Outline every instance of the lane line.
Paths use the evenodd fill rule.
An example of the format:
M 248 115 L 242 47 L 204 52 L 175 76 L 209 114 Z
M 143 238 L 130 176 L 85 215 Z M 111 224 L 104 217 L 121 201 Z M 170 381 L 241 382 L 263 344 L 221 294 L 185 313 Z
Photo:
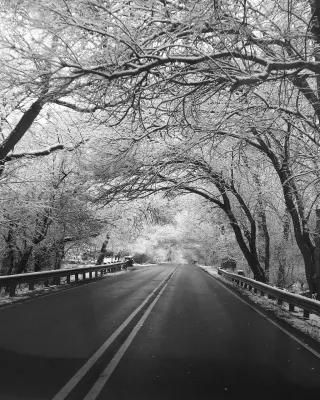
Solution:
M 150 305 L 136 325 L 124 343 L 120 348 L 108 365 L 102 373 L 94 385 L 88 393 L 84 399 L 85 400 L 96 400 L 102 390 L 106 384 L 114 370 L 130 345 L 140 329 L 143 325 L 153 308 L 168 285 L 175 271 L 174 271 L 170 278 Z
M 70 393 L 80 381 L 88 372 L 102 355 L 104 353 L 117 337 L 126 327 L 145 305 L 154 294 L 169 277 L 174 273 L 177 268 L 170 272 L 152 292 L 141 304 L 122 324 L 106 341 L 76 373 L 58 393 L 54 396 L 52 400 L 64 400 Z
M 259 310 L 252 305 L 247 302 L 237 294 L 228 288 L 216 278 L 210 274 L 206 272 L 199 267 L 198 267 L 203 273 L 207 275 L 235 296 L 242 302 L 254 310 L 259 314 L 270 322 L 293 339 L 303 347 L 314 355 L 318 358 L 320 359 L 320 354 L 315 350 L 310 347 L 302 341 L 288 331 L 277 323 L 264 314 Z

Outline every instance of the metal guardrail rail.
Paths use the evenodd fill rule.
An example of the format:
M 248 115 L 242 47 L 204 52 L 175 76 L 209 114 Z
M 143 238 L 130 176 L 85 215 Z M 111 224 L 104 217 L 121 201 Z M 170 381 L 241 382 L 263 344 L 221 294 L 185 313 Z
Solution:
M 34 286 L 35 282 L 44 281 L 44 286 L 49 286 L 49 280 L 53 278 L 53 284 L 57 285 L 61 284 L 61 278 L 66 277 L 67 283 L 71 283 L 71 276 L 75 276 L 75 282 L 79 281 L 79 276 L 82 275 L 83 279 L 87 279 L 85 274 L 89 272 L 89 280 L 94 277 L 101 276 L 107 273 L 118 271 L 122 269 L 126 269 L 128 265 L 128 261 L 119 262 L 110 264 L 104 264 L 96 266 L 64 269 L 22 274 L 0 276 L 0 287 L 9 287 L 9 296 L 11 297 L 15 296 L 17 285 L 27 283 L 29 286 L 29 290 L 34 290 Z
M 218 268 L 218 274 L 221 275 L 227 279 L 237 283 L 239 285 L 251 291 L 253 289 L 254 293 L 260 292 L 261 296 L 267 294 L 269 298 L 276 299 L 279 305 L 280 305 L 284 302 L 288 303 L 289 307 L 289 311 L 293 312 L 296 306 L 297 307 L 303 310 L 304 317 L 309 319 L 310 313 L 312 313 L 320 316 L 320 302 L 316 300 L 310 299 L 300 295 L 291 293 L 275 287 L 262 283 L 261 283 L 249 278 L 235 274 L 227 272 L 220 268 Z

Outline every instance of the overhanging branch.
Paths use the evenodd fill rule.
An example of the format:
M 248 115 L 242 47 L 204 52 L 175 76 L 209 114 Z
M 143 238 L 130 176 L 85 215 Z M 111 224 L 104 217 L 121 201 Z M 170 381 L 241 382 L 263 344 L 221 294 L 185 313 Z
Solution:
M 67 146 L 61 143 L 50 146 L 45 149 L 38 150 L 30 152 L 24 152 L 12 154 L 4 158 L 4 163 L 15 160 L 23 158 L 31 158 L 45 156 L 50 154 L 59 150 L 73 151 L 83 144 L 89 140 L 87 139 L 82 141 L 81 141 L 72 146 Z

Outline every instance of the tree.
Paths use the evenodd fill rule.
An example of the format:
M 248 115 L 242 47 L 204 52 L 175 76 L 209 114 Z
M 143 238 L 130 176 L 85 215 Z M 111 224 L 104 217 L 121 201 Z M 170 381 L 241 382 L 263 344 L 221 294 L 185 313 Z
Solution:
M 122 123 L 127 134 L 115 131 L 109 143 L 118 141 L 120 155 L 131 152 L 137 141 L 145 142 L 139 151 L 148 151 L 148 141 L 162 141 L 196 135 L 189 148 L 196 147 L 206 138 L 211 140 L 212 146 L 222 137 L 232 138 L 236 146 L 250 146 L 256 150 L 255 157 L 262 154 L 272 167 L 281 183 L 283 195 L 293 223 L 296 240 L 304 259 L 310 292 L 320 292 L 320 281 L 311 229 L 308 223 L 312 218 L 317 201 L 317 164 L 315 155 L 318 150 L 319 116 L 318 76 L 320 66 L 318 57 L 320 16 L 316 1 L 269 1 L 252 4 L 244 0 L 240 1 L 168 2 L 117 1 L 112 4 L 96 0 L 64 1 L 56 0 L 49 3 L 28 1 L 20 2 L 14 13 L 8 13 L 7 19 L 20 17 L 23 28 L 36 33 L 36 46 L 31 34 L 19 47 L 13 47 L 12 37 L 5 38 L 5 50 L 14 55 L 10 63 L 16 65 L 25 57 L 38 62 L 45 60 L 51 68 L 46 67 L 54 88 L 50 102 L 81 113 L 95 113 L 100 122 L 107 126 Z M 251 217 L 239 201 L 242 195 L 232 189 L 229 181 L 223 177 L 216 180 L 239 205 L 249 222 Z M 33 91 L 47 100 L 47 93 L 40 90 L 46 87 L 38 69 L 29 66 L 35 77 Z M 249 256 L 257 260 L 255 243 L 256 229 L 250 221 Z M 311 185 L 313 201 L 301 196 Z M 307 163 L 300 162 L 306 151 L 312 151 Z M 48 40 L 46 34 L 53 44 L 48 55 Z M 259 219 L 263 220 L 261 201 Z M 309 182 L 302 180 L 301 176 L 308 176 Z M 264 239 L 267 244 L 267 234 L 264 230 Z M 200 175 L 204 170 L 198 166 Z
M 163 146 L 155 145 L 153 149 L 148 144 L 148 154 L 133 151 L 131 157 L 127 154 L 122 163 L 118 162 L 116 170 L 111 168 L 106 159 L 103 164 L 100 160 L 96 167 L 96 177 L 99 189 L 95 196 L 97 200 L 105 201 L 114 200 L 120 201 L 129 198 L 133 199 L 159 192 L 174 193 L 174 195 L 186 193 L 196 194 L 223 210 L 229 221 L 238 243 L 254 274 L 255 278 L 262 281 L 266 280 L 264 271 L 260 264 L 257 252 L 257 226 L 252 213 L 242 194 L 237 188 L 233 169 L 230 177 L 225 175 L 214 165 L 209 160 L 214 158 L 215 150 L 209 151 L 205 146 L 206 158 L 202 153 L 202 157 L 195 151 L 190 151 L 187 156 L 185 146 L 189 146 L 189 141 L 177 142 L 175 137 L 175 146 Z M 110 164 L 114 162 L 113 157 Z
M 70 249 L 70 245 L 79 245 L 79 243 L 88 241 L 99 233 L 103 225 L 103 220 L 89 204 L 77 178 L 77 164 L 71 160 L 74 154 L 66 156 L 61 154 L 49 156 L 46 160 L 40 159 L 28 160 L 23 168 L 20 164 L 14 172 L 14 176 L 10 176 L 10 166 L 5 172 L 6 181 L 3 176 L 2 186 L 6 189 L 2 192 L 1 207 L 1 237 L 0 244 L 3 256 L 1 270 L 1 274 L 22 273 L 29 271 L 45 269 L 59 269 L 66 251 Z

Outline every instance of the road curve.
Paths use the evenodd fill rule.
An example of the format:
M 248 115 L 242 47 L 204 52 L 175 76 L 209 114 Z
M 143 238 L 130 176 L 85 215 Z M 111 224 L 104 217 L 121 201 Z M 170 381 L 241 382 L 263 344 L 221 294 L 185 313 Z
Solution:
M 193 265 L 180 265 L 170 277 L 176 266 L 167 264 L 146 268 L 18 305 L 0 311 L 0 331 L 1 355 L 0 386 L 0 399 L 9 400 L 52 400 L 105 341 L 112 336 L 126 319 L 146 298 L 150 298 L 144 307 L 121 332 L 117 338 L 73 389 L 61 397 L 66 400 L 187 399 L 294 399 L 318 394 L 320 387 L 320 359 L 239 299 L 217 281 Z M 99 381 L 104 382 L 98 391 L 93 390 Z

